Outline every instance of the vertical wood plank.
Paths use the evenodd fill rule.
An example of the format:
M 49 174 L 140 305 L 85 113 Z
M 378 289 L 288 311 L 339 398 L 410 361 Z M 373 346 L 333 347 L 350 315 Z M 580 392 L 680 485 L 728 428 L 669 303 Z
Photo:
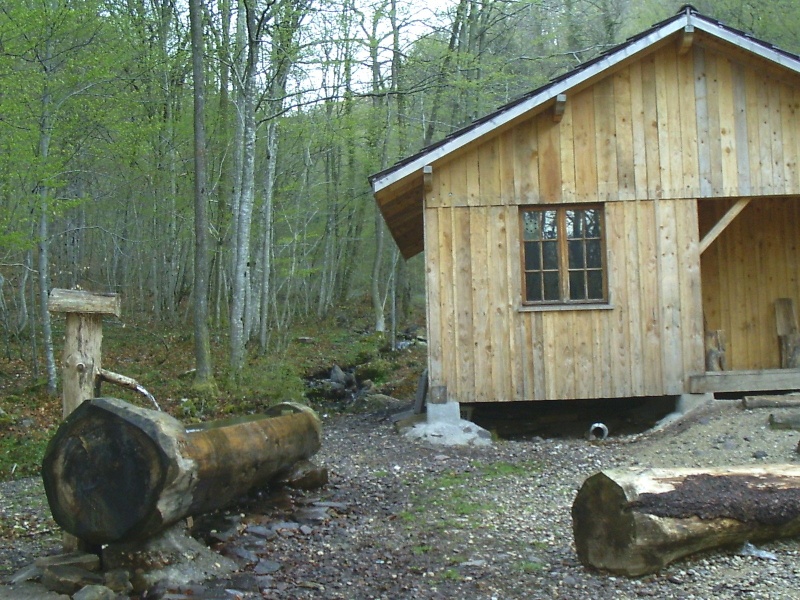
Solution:
M 769 119 L 771 134 L 771 147 L 773 182 L 773 193 L 778 194 L 783 194 L 787 193 L 784 175 L 784 156 L 783 141 L 781 129 L 782 123 L 780 86 L 774 79 L 766 78 L 769 85 Z
M 628 291 L 628 264 L 629 258 L 626 246 L 626 213 L 634 209 L 632 205 L 625 203 L 610 203 L 606 208 L 605 222 L 607 243 L 609 299 L 614 308 L 610 314 L 602 316 L 606 322 L 604 326 L 609 330 L 609 338 L 606 353 L 610 356 L 609 367 L 612 375 L 609 389 L 606 395 L 622 397 L 632 395 L 628 385 L 631 379 L 630 316 L 628 309 L 629 304 Z
M 771 195 L 775 193 L 773 173 L 772 143 L 773 133 L 771 123 L 769 81 L 764 75 L 758 75 L 756 92 L 757 96 L 757 106 L 759 125 L 759 166 L 761 174 L 761 195 Z
M 539 118 L 538 123 L 539 175 L 540 193 L 540 202 L 545 203 L 559 202 L 561 198 L 561 163 L 558 124 L 549 122 L 545 119 Z
M 644 115 L 644 147 L 647 172 L 647 198 L 652 199 L 660 198 L 662 194 L 661 168 L 659 138 L 659 126 L 657 106 L 656 81 L 656 73 L 654 57 L 645 57 L 641 62 L 643 111 Z
M 595 176 L 597 180 L 595 197 L 601 201 L 618 200 L 620 191 L 620 185 L 618 181 L 618 172 L 617 157 L 618 139 L 615 133 L 616 127 L 616 115 L 615 106 L 619 101 L 616 97 L 614 83 L 615 77 L 607 77 L 596 84 L 594 91 L 594 112 L 596 137 L 595 141 L 596 151 L 597 172 Z
M 426 207 L 432 208 L 447 207 L 451 207 L 453 204 L 452 196 L 453 197 L 451 165 L 445 165 L 439 168 L 434 168 L 433 173 L 435 194 L 437 200 L 435 204 L 428 204 L 426 199 Z M 426 243 L 426 249 L 428 248 Z
M 738 179 L 738 195 L 748 196 L 752 193 L 750 178 L 750 159 L 747 114 L 747 105 L 744 68 L 740 65 L 732 65 L 733 103 L 734 134 L 736 153 L 736 167 Z
M 574 356 L 574 376 L 566 378 L 575 381 L 570 390 L 567 384 L 564 398 L 585 398 L 592 397 L 597 390 L 596 385 L 595 370 L 600 370 L 600 364 L 602 360 L 602 354 L 595 356 L 594 352 L 596 339 L 593 324 L 593 311 L 572 311 L 563 313 L 563 317 L 569 318 L 572 322 L 568 333 L 572 338 L 572 344 Z
M 581 159 L 573 159 L 574 171 L 574 198 L 579 202 L 596 201 L 598 186 L 598 173 L 594 103 L 594 87 L 582 91 L 573 97 L 572 104 L 574 147 L 574 156 Z M 565 180 L 565 188 L 567 184 Z
M 457 162 L 461 163 L 465 171 L 466 191 L 466 206 L 478 206 L 482 203 L 481 200 L 480 159 L 479 148 L 475 148 L 467 152 L 463 158 Z
M 639 213 L 643 210 L 640 203 L 636 202 L 625 206 L 624 227 L 626 235 L 625 242 L 625 253 L 623 257 L 626 263 L 627 277 L 617 283 L 624 292 L 624 304 L 620 301 L 620 317 L 629 327 L 627 337 L 622 341 L 627 343 L 627 347 L 621 351 L 628 352 L 630 369 L 628 396 L 640 396 L 646 393 L 644 383 L 645 378 L 644 367 L 643 333 L 643 315 L 641 297 L 642 287 L 640 269 L 639 237 L 640 233 L 639 218 Z M 612 299 L 616 306 L 619 300 Z
M 656 245 L 658 233 L 656 226 L 655 213 L 656 200 L 637 203 L 640 209 L 637 216 L 640 265 L 640 282 L 639 296 L 641 300 L 642 353 L 641 355 L 645 395 L 659 395 L 663 393 L 664 385 L 661 351 L 661 317 L 659 293 L 659 264 Z
M 676 203 L 676 227 L 680 284 L 681 330 L 683 369 L 683 380 L 688 374 L 704 372 L 704 340 L 702 294 L 700 268 L 697 204 L 696 200 L 684 200 Z
M 500 192 L 499 203 L 502 205 L 517 204 L 515 197 L 515 172 L 514 149 L 513 145 L 515 138 L 512 131 L 508 131 L 501 135 L 498 140 L 499 148 L 499 166 Z
M 669 154 L 667 158 L 662 155 L 662 165 L 668 163 L 668 171 L 663 172 L 665 193 L 669 190 L 669 198 L 679 198 L 683 196 L 684 186 L 683 182 L 682 141 L 681 130 L 683 126 L 680 110 L 680 96 L 682 92 L 678 76 L 677 55 L 674 51 L 670 50 L 657 55 L 662 58 L 663 92 L 667 114 L 665 121 L 661 119 L 662 108 L 659 104 L 659 122 L 666 122 L 666 135 Z M 660 133 L 660 139 L 664 136 Z
M 670 100 L 672 83 L 668 70 L 668 55 L 664 52 L 658 52 L 655 56 L 654 68 L 655 72 L 656 96 L 657 138 L 661 185 L 661 193 L 657 198 L 671 197 L 673 193 L 673 175 L 672 171 L 673 159 L 673 154 L 680 150 L 673 147 L 673 124 L 670 120 Z
M 682 379 L 681 374 L 683 362 L 681 354 L 681 332 L 680 281 L 678 276 L 677 237 L 675 207 L 676 201 L 662 201 L 657 204 L 656 215 L 658 235 L 657 248 L 659 267 L 658 287 L 661 309 L 661 324 L 663 379 L 665 392 L 677 394 L 682 392 Z
M 481 206 L 495 206 L 501 204 L 500 195 L 501 184 L 499 150 L 499 138 L 495 138 L 480 145 L 477 150 L 478 160 L 478 170 L 479 190 L 477 199 L 471 197 L 471 202 Z
M 508 363 L 510 371 L 509 392 L 511 398 L 515 400 L 527 400 L 524 390 L 525 357 L 530 357 L 527 347 L 528 342 L 525 336 L 525 317 L 518 309 L 521 304 L 522 295 L 521 278 L 521 244 L 519 238 L 519 213 L 516 206 L 506 206 L 504 210 L 505 254 L 505 263 L 507 271 L 506 300 L 506 317 L 509 329 L 507 334 L 508 340 Z
M 441 314 L 442 308 L 442 289 L 443 281 L 440 270 L 443 262 L 443 255 L 448 249 L 443 248 L 439 225 L 441 209 L 435 208 L 426 208 L 424 212 L 424 229 L 426 253 L 426 299 L 428 354 L 428 364 L 429 380 L 435 385 L 444 385 L 443 364 L 443 335 Z
M 649 188 L 647 179 L 648 175 L 646 148 L 646 119 L 643 99 L 642 74 L 641 66 L 638 62 L 630 65 L 631 111 L 631 121 L 633 145 L 633 158 L 635 197 L 639 199 L 647 198 Z
M 536 119 L 532 119 L 522 123 L 513 130 L 514 158 L 514 169 L 515 199 L 518 204 L 531 204 L 540 202 L 539 183 L 539 172 L 538 131 Z
M 713 143 L 709 129 L 708 85 L 705 64 L 705 53 L 702 48 L 693 47 L 694 59 L 694 73 L 696 109 L 697 151 L 699 197 L 713 197 L 711 171 L 711 144 Z
M 454 218 L 455 208 L 443 208 L 438 212 L 439 245 L 438 250 L 429 249 L 426 244 L 426 252 L 433 251 L 437 257 L 438 275 L 440 295 L 439 302 L 440 306 L 438 318 L 438 327 L 441 346 L 441 380 L 431 378 L 431 385 L 439 384 L 448 386 L 453 391 L 457 390 L 458 374 L 457 354 L 459 350 L 457 334 L 456 279 L 456 268 L 454 228 Z
M 751 194 L 758 195 L 763 193 L 763 181 L 761 165 L 761 156 L 759 102 L 759 83 L 755 72 L 751 67 L 744 70 L 745 99 L 749 164 L 749 175 Z
M 490 369 L 492 376 L 491 400 L 504 402 L 515 399 L 512 395 L 511 377 L 515 367 L 512 358 L 511 348 L 516 340 L 514 332 L 510 330 L 508 292 L 511 286 L 508 277 L 509 269 L 507 263 L 508 256 L 505 207 L 493 207 L 488 210 L 487 233 L 488 262 L 486 271 L 490 276 L 487 282 L 489 290 L 489 333 L 491 341 Z
M 544 400 L 554 398 L 548 394 L 551 387 L 551 380 L 548 380 L 546 372 L 546 360 L 545 362 L 546 351 L 545 328 L 543 322 L 543 313 L 527 313 L 530 315 L 531 335 L 531 345 L 532 357 L 531 366 L 533 370 L 533 394 L 532 398 L 538 400 Z
M 475 402 L 475 353 L 473 329 L 472 265 L 471 248 L 471 233 L 470 210 L 458 207 L 454 212 L 455 293 L 456 321 L 456 343 L 454 349 L 458 374 L 456 385 L 456 399 L 461 402 Z
M 453 207 L 462 207 L 468 205 L 467 161 L 456 160 L 451 162 L 447 165 L 450 177 L 451 201 L 449 205 Z
M 558 133 L 558 147 L 560 155 L 560 202 L 574 202 L 576 197 L 576 187 L 575 183 L 576 173 L 576 161 L 577 143 L 575 139 L 575 119 L 576 111 L 580 109 L 573 104 L 575 103 L 568 98 L 561 121 L 555 126 Z M 541 115 L 540 119 L 547 118 L 546 115 Z
M 614 74 L 614 92 L 615 102 L 613 107 L 615 120 L 613 125 L 614 129 L 616 153 L 618 196 L 619 200 L 632 200 L 636 198 L 636 190 L 634 164 L 634 152 L 632 116 L 633 104 L 631 93 L 631 75 L 630 68 L 626 68 Z
M 472 300 L 471 323 L 473 342 L 472 350 L 474 375 L 472 379 L 474 388 L 473 401 L 485 402 L 492 401 L 491 392 L 493 375 L 491 370 L 493 349 L 490 332 L 492 325 L 490 321 L 492 315 L 489 306 L 489 283 L 488 276 L 491 267 L 493 276 L 495 274 L 487 259 L 487 206 L 469 208 L 469 237 L 464 240 L 470 249 L 472 274 L 470 281 Z
M 719 57 L 717 61 L 717 96 L 719 104 L 719 119 L 720 151 L 722 170 L 722 193 L 727 196 L 734 196 L 739 195 L 738 183 L 739 179 L 736 140 L 736 131 L 734 110 L 734 86 L 731 63 L 727 58 Z
M 787 85 L 781 84 L 780 96 L 781 100 L 781 122 L 782 144 L 785 150 L 784 155 L 784 170 L 785 192 L 789 194 L 800 194 L 800 172 L 798 172 L 798 133 L 796 125 L 800 117 L 794 99 L 794 91 Z
M 680 142 L 681 150 L 680 155 L 682 162 L 681 170 L 683 175 L 683 192 L 679 197 L 696 198 L 699 193 L 698 139 L 694 77 L 694 51 L 677 57 L 681 131 L 681 138 Z
M 707 92 L 708 120 L 708 136 L 710 155 L 711 196 L 719 196 L 723 194 L 722 163 L 722 152 L 720 124 L 719 85 L 717 74 L 719 56 L 708 51 L 705 55 L 705 65 Z

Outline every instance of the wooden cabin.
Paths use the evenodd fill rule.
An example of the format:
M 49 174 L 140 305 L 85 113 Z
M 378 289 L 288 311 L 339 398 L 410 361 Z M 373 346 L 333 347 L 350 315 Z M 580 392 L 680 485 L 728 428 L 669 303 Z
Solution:
M 642 397 L 698 393 L 800 389 L 795 308 L 800 297 L 800 59 L 687 8 L 595 59 L 370 178 L 377 203 L 404 257 L 425 251 L 430 385 L 447 399 L 464 403 Z

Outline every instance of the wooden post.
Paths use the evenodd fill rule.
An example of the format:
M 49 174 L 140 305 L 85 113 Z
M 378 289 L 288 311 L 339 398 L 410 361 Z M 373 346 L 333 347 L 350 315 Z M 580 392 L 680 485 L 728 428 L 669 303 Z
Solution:
M 709 330 L 705 332 L 706 368 L 706 372 L 721 371 L 726 371 L 726 343 L 725 332 L 722 330 Z
M 102 315 L 120 316 L 121 303 L 117 294 L 100 294 L 77 290 L 52 289 L 49 296 L 48 309 L 51 313 L 66 313 L 65 343 L 62 359 L 62 409 L 64 419 L 84 401 L 94 397 L 101 370 Z M 65 533 L 63 540 L 64 551 L 71 551 L 79 548 L 80 544 L 77 538 Z
M 66 313 L 65 343 L 62 361 L 62 385 L 63 415 L 67 417 L 82 401 L 95 397 L 95 391 L 101 369 L 102 315 L 120 316 L 120 298 L 115 294 L 99 294 L 78 290 L 53 289 L 49 297 L 48 310 L 53 313 Z
M 790 298 L 780 298 L 775 301 L 776 328 L 779 341 L 780 350 L 781 368 L 796 368 L 800 367 L 800 333 L 798 333 L 798 325 L 794 300 Z

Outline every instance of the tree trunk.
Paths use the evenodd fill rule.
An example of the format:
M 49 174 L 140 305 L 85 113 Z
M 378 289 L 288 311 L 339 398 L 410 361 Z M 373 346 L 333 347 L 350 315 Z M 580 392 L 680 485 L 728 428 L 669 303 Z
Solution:
M 204 52 L 201 0 L 191 0 L 189 5 L 191 26 L 193 77 L 194 89 L 194 136 L 195 196 L 194 200 L 195 214 L 194 322 L 194 346 L 196 366 L 195 377 L 195 384 L 204 385 L 213 382 L 213 371 L 210 346 L 208 299 L 208 223 L 206 189 L 206 137 L 204 113 L 205 99 Z
M 38 185 L 40 202 L 40 209 L 38 239 L 38 270 L 40 312 L 42 323 L 43 346 L 47 377 L 47 390 L 50 395 L 55 395 L 57 391 L 57 373 L 53 347 L 51 321 L 48 309 L 49 283 L 49 220 L 48 216 L 51 210 L 49 186 L 40 181 Z M 52 68 L 53 40 L 49 37 L 45 44 L 45 55 L 43 59 L 43 67 L 45 71 L 45 86 L 42 97 L 42 111 L 39 135 L 39 159 L 43 167 L 47 168 L 53 123 L 52 108 L 52 96 L 49 88 Z
M 250 255 L 250 240 L 251 222 L 254 200 L 255 149 L 256 135 L 255 104 L 256 84 L 256 70 L 259 46 L 258 39 L 258 24 L 254 10 L 246 6 L 248 35 L 247 46 L 247 62 L 245 70 L 244 93 L 244 101 L 243 160 L 241 174 L 241 195 L 236 218 L 238 230 L 234 252 L 236 257 L 233 280 L 231 317 L 230 354 L 231 377 L 236 380 L 243 366 L 245 355 L 245 318 L 246 298 L 250 285 L 248 276 Z
M 268 482 L 300 460 L 310 458 L 321 446 L 321 426 L 317 415 L 309 407 L 288 403 L 278 405 L 266 414 L 207 424 L 188 431 L 180 422 L 164 413 L 134 406 L 113 398 L 97 398 L 81 404 L 61 425 L 47 447 L 42 467 L 44 486 L 54 519 L 63 529 L 90 544 L 143 540 L 185 517 L 215 510 L 235 501 L 250 490 Z
M 800 534 L 800 466 L 789 464 L 709 469 L 616 469 L 599 472 L 586 480 L 577 495 L 572 507 L 573 529 L 578 556 L 583 565 L 629 576 L 637 576 L 656 572 L 674 560 L 702 550 L 749 541 L 762 541 Z

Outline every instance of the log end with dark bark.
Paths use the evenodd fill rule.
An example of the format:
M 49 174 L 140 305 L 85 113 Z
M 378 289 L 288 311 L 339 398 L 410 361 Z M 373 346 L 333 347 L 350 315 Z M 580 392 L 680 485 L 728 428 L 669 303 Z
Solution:
M 162 412 L 140 408 L 112 398 L 95 398 L 81 404 L 60 426 L 46 450 L 42 470 L 46 493 L 54 519 L 66 531 L 92 545 L 145 539 L 183 518 L 217 509 L 235 501 L 255 487 L 266 484 L 301 460 L 310 458 L 321 446 L 321 424 L 315 412 L 306 406 L 289 403 L 279 404 L 266 415 L 254 415 L 205 424 L 187 431 L 180 422 Z
M 137 537 L 137 532 L 152 529 L 150 521 L 159 514 L 156 506 L 175 459 L 165 448 L 171 447 L 186 432 L 180 422 L 165 414 L 151 411 L 145 417 L 140 409 L 112 399 L 101 398 L 81 403 L 66 419 L 49 443 L 43 460 L 42 473 L 46 493 L 55 521 L 65 530 L 90 544 L 101 544 L 111 540 Z

